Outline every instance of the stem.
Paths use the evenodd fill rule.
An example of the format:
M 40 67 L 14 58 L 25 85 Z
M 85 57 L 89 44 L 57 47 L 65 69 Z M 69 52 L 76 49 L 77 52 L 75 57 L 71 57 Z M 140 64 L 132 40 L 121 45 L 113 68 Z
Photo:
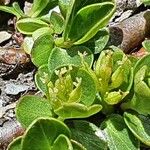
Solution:
M 130 106 L 128 102 L 126 103 L 121 104 L 121 109 L 124 110 L 131 108 L 128 106 Z
M 132 99 L 129 101 L 125 103 L 122 103 L 121 106 L 122 111 L 123 110 L 130 109 L 134 109 L 135 107 L 136 100 L 136 96 L 134 95 Z
M 99 103 L 103 106 L 102 111 L 104 114 L 112 114 L 114 111 L 114 107 L 111 105 L 109 105 L 105 102 L 103 97 L 99 95 L 101 94 L 97 93 L 97 99 L 101 102 Z

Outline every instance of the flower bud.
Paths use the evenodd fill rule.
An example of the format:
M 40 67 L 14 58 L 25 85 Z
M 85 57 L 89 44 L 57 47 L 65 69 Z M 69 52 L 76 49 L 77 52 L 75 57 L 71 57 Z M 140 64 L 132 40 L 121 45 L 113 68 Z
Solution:
M 81 78 L 77 78 L 77 82 L 74 83 L 75 87 L 75 89 L 71 91 L 70 95 L 69 93 L 69 98 L 68 102 L 79 102 L 80 101 L 81 91 L 81 83 L 82 79 Z
M 95 70 L 97 77 L 102 79 L 104 82 L 104 83 L 108 83 L 110 79 L 112 72 L 112 64 L 113 66 L 112 61 L 112 52 L 110 51 L 106 51 L 108 52 L 101 52 L 100 57 L 99 57 L 97 62 L 96 65 Z
M 116 71 L 112 74 L 111 81 L 111 83 L 110 88 L 112 89 L 119 88 L 117 87 L 121 86 L 122 82 L 123 84 L 124 78 L 124 70 L 121 65 L 120 67 L 118 67 Z
M 107 104 L 112 105 L 118 104 L 128 93 L 129 92 L 124 92 L 118 91 L 116 92 L 115 90 L 114 92 L 106 93 L 106 95 L 104 99 Z

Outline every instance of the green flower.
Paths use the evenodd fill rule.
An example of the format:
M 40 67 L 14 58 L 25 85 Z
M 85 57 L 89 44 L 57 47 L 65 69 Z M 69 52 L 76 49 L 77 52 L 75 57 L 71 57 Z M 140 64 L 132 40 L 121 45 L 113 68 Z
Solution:
M 99 83 L 99 87 L 98 89 L 101 97 L 103 101 L 107 103 L 109 105 L 113 105 L 118 103 L 121 102 L 124 97 L 128 94 L 131 87 L 132 81 L 132 68 L 131 63 L 127 56 L 122 52 L 120 51 L 116 51 L 114 52 L 110 50 L 106 50 L 108 51 L 102 51 L 96 63 L 95 68 L 95 73 L 98 79 Z

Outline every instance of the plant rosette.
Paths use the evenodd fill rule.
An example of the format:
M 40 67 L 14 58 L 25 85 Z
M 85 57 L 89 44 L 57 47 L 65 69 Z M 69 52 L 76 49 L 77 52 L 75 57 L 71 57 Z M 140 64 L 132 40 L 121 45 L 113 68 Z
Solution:
M 125 109 L 131 109 L 136 111 L 141 114 L 145 115 L 149 115 L 150 113 L 150 109 L 149 105 L 150 101 L 150 66 L 150 55 L 146 55 L 136 63 L 134 70 L 134 94 L 132 98 L 132 99 L 127 102 L 122 104 L 122 108 Z
M 100 55 L 94 66 L 94 77 L 97 87 L 98 94 L 98 98 L 104 107 L 103 108 L 103 112 L 107 113 L 108 112 L 109 114 L 109 109 L 110 107 L 110 112 L 114 104 L 115 105 L 121 103 L 124 99 L 129 93 L 132 86 L 133 80 L 133 70 L 132 63 L 129 59 L 123 52 L 118 50 L 114 51 L 110 50 L 104 50 L 106 51 L 102 51 Z

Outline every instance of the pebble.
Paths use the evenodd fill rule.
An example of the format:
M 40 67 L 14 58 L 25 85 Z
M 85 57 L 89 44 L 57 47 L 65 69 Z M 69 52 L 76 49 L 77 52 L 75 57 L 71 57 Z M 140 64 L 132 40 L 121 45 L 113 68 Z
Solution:
M 19 85 L 12 83 L 8 83 L 7 85 L 6 83 L 5 92 L 7 94 L 12 95 L 16 95 L 20 93 L 21 92 L 23 92 L 29 89 L 29 86 L 25 85 Z
M 5 41 L 9 40 L 11 37 L 13 35 L 5 31 L 0 31 L 0 44 Z

